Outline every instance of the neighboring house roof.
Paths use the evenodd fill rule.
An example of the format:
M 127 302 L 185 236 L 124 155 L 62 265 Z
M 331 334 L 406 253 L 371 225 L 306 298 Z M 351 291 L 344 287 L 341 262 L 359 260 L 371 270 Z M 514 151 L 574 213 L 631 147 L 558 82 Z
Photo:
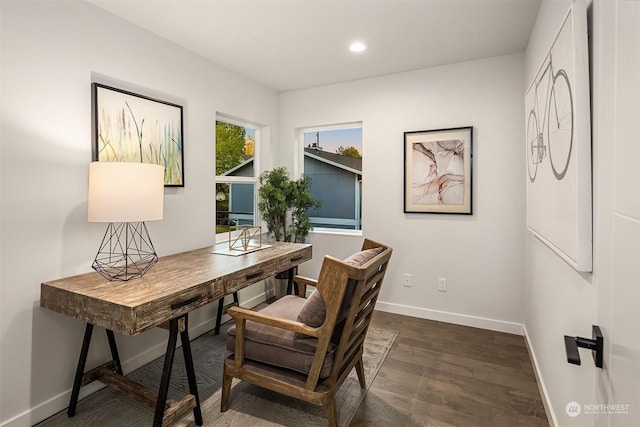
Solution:
M 308 147 L 304 149 L 304 155 L 314 159 L 348 171 L 362 176 L 362 159 L 341 155 L 336 153 L 332 153 Z
M 235 176 L 235 173 L 244 168 L 245 166 L 250 165 L 253 163 L 254 158 L 255 157 L 251 156 L 250 157 L 246 157 L 246 160 L 245 160 L 231 169 L 225 172 L 222 176 Z
M 313 148 L 304 148 L 304 155 L 319 161 L 350 172 L 358 175 L 362 175 L 362 159 L 352 157 L 324 151 Z M 253 163 L 253 157 L 251 157 L 223 174 L 223 176 L 237 176 L 236 173 Z

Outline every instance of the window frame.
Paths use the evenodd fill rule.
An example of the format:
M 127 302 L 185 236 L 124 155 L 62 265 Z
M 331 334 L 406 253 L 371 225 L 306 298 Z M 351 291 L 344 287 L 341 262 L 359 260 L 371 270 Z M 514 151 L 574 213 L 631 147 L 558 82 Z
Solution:
M 363 121 L 354 121 L 324 125 L 319 125 L 300 127 L 296 129 L 296 148 L 298 152 L 294 170 L 297 177 L 304 174 L 305 142 L 304 137 L 305 133 L 322 132 L 359 128 L 363 133 Z M 313 227 L 309 234 L 323 234 L 338 235 L 359 236 L 363 236 L 363 224 L 361 219 L 360 224 L 360 229 L 346 229 L 327 227 Z M 359 180 L 356 184 L 355 192 L 356 204 L 356 216 L 362 219 L 362 180 Z M 365 141 L 361 140 L 363 147 Z M 361 153 L 364 151 L 361 147 Z
M 217 214 L 217 210 L 215 198 L 217 184 L 226 184 L 245 183 L 254 185 L 253 205 L 254 219 L 254 225 L 259 224 L 261 220 L 258 210 L 258 194 L 260 169 L 259 160 L 260 143 L 264 126 L 250 121 L 237 118 L 221 113 L 216 113 L 215 122 L 222 122 L 252 130 L 254 134 L 253 171 L 253 177 L 218 175 L 215 173 L 216 169 L 216 164 L 215 145 L 217 142 L 214 135 L 214 189 L 213 193 L 214 199 L 214 219 Z M 229 241 L 229 233 L 219 233 L 215 232 L 215 242 L 221 243 Z

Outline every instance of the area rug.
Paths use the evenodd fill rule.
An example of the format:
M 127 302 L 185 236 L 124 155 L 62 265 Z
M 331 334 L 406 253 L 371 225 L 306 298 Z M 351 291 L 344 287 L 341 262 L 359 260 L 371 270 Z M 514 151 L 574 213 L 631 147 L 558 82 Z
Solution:
M 227 322 L 218 336 L 210 332 L 199 337 L 191 343 L 205 426 L 236 426 L 240 427 L 259 426 L 327 426 L 327 420 L 324 408 L 271 392 L 252 385 L 234 380 L 230 397 L 229 408 L 224 414 L 220 412 L 221 383 L 223 360 L 226 354 L 224 338 L 231 322 Z M 143 426 L 152 424 L 153 416 L 152 410 L 109 388 L 105 388 L 79 401 L 75 417 L 69 418 L 63 411 L 37 425 L 41 427 L 58 426 Z M 336 398 L 339 425 L 348 426 L 384 361 L 398 334 L 396 331 L 371 325 L 364 344 L 364 360 L 367 389 L 361 389 L 354 369 L 342 386 Z M 169 396 L 178 399 L 188 392 L 182 352 L 177 349 L 170 387 Z M 163 359 L 159 358 L 127 376 L 152 388 L 158 388 Z M 195 427 L 192 413 L 175 424 L 182 427 Z

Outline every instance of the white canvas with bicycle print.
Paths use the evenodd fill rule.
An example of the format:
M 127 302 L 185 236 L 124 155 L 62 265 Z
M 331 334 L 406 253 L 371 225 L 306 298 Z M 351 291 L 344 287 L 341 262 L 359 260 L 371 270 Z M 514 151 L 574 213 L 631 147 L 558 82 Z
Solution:
M 578 271 L 592 271 L 592 218 L 589 78 L 586 6 L 584 0 L 576 0 L 572 4 L 550 48 L 525 94 L 527 183 L 527 224 L 530 231 Z

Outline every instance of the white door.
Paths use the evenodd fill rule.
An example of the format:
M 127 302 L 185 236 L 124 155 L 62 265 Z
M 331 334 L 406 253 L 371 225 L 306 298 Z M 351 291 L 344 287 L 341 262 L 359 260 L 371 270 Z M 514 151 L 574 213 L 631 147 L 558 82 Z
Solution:
M 596 0 L 593 5 L 593 83 L 594 117 L 598 119 L 594 124 L 594 167 L 595 183 L 594 194 L 597 199 L 595 216 L 600 242 L 596 242 L 595 263 L 600 270 L 598 284 L 598 320 L 605 338 L 605 366 L 597 374 L 596 397 L 592 404 L 583 405 L 583 411 L 594 411 L 597 426 L 640 426 L 640 0 L 613 1 L 609 0 Z

